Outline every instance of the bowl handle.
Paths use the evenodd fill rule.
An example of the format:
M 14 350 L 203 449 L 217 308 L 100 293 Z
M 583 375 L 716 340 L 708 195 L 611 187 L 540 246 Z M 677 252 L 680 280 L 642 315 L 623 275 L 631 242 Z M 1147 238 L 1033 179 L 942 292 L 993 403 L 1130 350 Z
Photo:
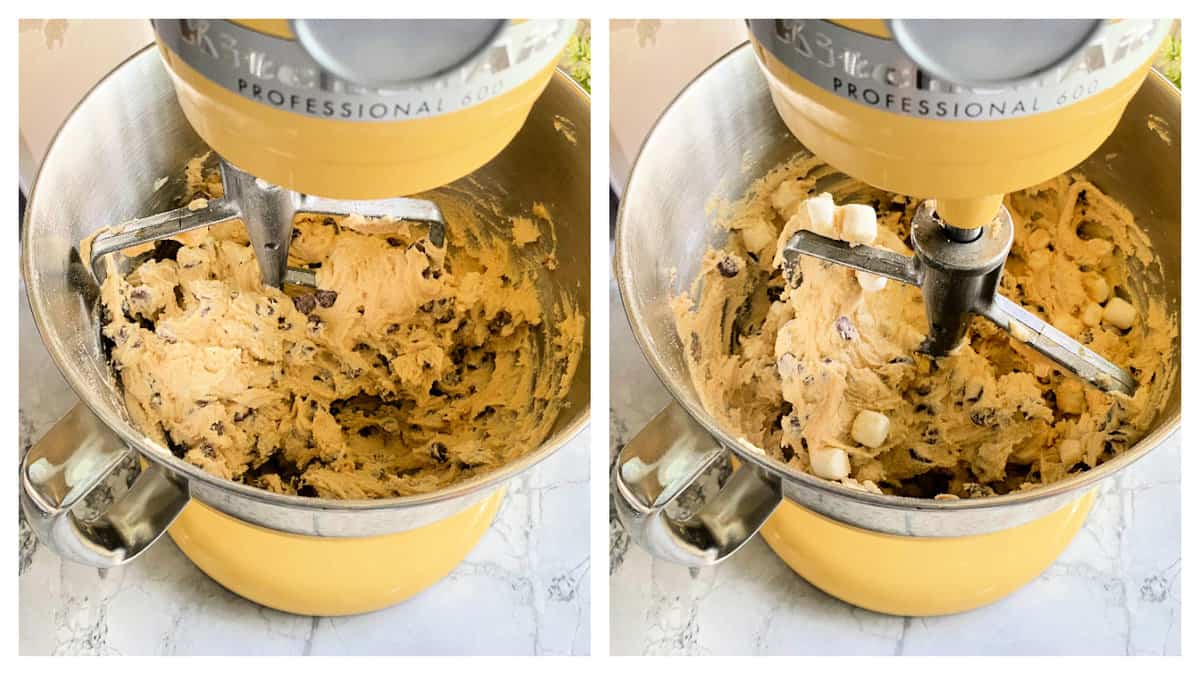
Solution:
M 128 490 L 114 499 L 102 493 L 110 489 L 105 483 L 128 458 L 138 455 L 82 403 L 78 403 L 27 452 L 21 463 L 21 506 L 26 518 L 41 542 L 65 559 L 94 567 L 105 568 L 121 565 L 135 558 L 157 540 L 180 513 L 189 500 L 187 487 L 168 475 L 160 465 L 152 463 L 142 470 Z M 98 499 L 86 499 L 95 492 Z
M 753 537 L 782 500 L 780 481 L 751 464 L 743 462 L 714 495 L 706 496 L 690 516 L 679 518 L 668 515 L 665 509 L 712 467 L 728 459 L 729 453 L 677 403 L 672 402 L 655 416 L 620 452 L 611 475 L 612 490 L 618 516 L 632 539 L 657 558 L 691 567 L 710 566 L 722 562 Z

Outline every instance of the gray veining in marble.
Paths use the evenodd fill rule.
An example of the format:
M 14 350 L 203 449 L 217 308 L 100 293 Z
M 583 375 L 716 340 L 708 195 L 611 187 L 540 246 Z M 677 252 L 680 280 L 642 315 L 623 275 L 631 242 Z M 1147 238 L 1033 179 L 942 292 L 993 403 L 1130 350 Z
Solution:
M 914 654 L 1180 654 L 1180 434 L 1175 434 L 1164 446 L 1105 484 L 1083 530 L 1055 563 L 1031 584 L 991 606 L 956 616 L 916 619 L 888 616 L 853 607 L 821 592 L 790 570 L 757 538 L 726 563 L 716 568 L 690 569 L 654 560 L 630 541 L 610 512 L 611 653 L 616 654 Z M 610 288 L 611 440 L 613 454 L 670 399 L 633 340 L 615 285 Z
M 39 544 L 22 517 L 19 529 L 19 650 L 21 654 L 581 654 L 589 653 L 590 609 L 588 514 L 588 433 L 584 432 L 561 451 L 512 483 L 496 521 L 480 543 L 448 577 L 405 603 L 372 614 L 335 618 L 301 617 L 263 608 L 229 592 L 201 573 L 166 536 L 130 566 L 104 571 L 64 562 Z M 20 437 L 23 451 L 76 402 L 76 397 L 58 374 L 37 335 L 22 289 L 20 300 Z

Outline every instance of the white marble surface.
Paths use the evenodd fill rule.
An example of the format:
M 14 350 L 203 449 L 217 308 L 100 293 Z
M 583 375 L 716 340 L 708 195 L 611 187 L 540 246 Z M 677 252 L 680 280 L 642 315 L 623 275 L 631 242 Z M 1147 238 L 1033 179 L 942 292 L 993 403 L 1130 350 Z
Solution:
M 757 538 L 727 562 L 715 568 L 691 569 L 654 560 L 630 541 L 610 512 L 611 654 L 1180 654 L 1180 434 L 1176 434 L 1167 444 L 1104 485 L 1085 527 L 1057 562 L 1027 587 L 991 606 L 960 615 L 927 619 L 894 618 L 853 607 L 822 593 L 790 570 Z M 611 440 L 614 452 L 670 399 L 633 340 L 615 285 L 610 290 Z
M 584 432 L 558 453 L 512 483 L 496 521 L 480 543 L 450 576 L 403 604 L 371 614 L 341 618 L 300 617 L 262 608 L 233 594 L 203 575 L 166 536 L 132 564 L 105 572 L 65 562 L 37 542 L 22 518 L 20 524 L 19 605 L 19 652 L 23 654 L 584 654 L 589 651 L 588 433 Z M 20 429 L 22 452 L 77 400 L 59 375 L 39 339 L 22 292 L 20 299 Z

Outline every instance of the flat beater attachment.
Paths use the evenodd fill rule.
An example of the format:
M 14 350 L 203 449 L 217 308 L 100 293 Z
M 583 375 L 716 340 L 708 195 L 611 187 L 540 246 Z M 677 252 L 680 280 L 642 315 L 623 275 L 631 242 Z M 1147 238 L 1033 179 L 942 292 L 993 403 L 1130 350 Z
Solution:
M 1013 241 L 1013 226 L 1010 214 L 1004 206 L 989 227 L 973 230 L 963 230 L 946 225 L 936 215 L 934 201 L 926 201 L 920 205 L 913 219 L 911 242 L 916 255 L 911 257 L 864 245 L 855 246 L 808 231 L 800 231 L 789 240 L 783 256 L 789 265 L 798 265 L 798 256 L 806 255 L 922 288 L 930 332 L 921 349 L 934 356 L 943 356 L 962 343 L 973 314 L 984 316 L 1002 329 L 1075 375 L 1104 391 L 1132 395 L 1137 383 L 1130 374 L 997 292 L 1000 278 Z
M 263 283 L 277 288 L 286 283 L 312 287 L 316 286 L 314 273 L 306 269 L 289 268 L 287 262 L 295 214 L 303 213 L 343 216 L 357 214 L 366 217 L 386 217 L 429 224 L 429 239 L 436 245 L 443 246 L 445 238 L 445 222 L 437 205 L 431 201 L 405 198 L 360 201 L 326 199 L 296 192 L 259 180 L 222 160 L 220 166 L 225 192 L 223 197 L 209 200 L 206 206 L 195 209 L 184 207 L 123 223 L 96 237 L 92 248 L 90 266 L 97 279 L 101 278 L 99 261 L 105 256 L 122 250 L 175 236 L 184 232 L 235 219 L 243 220 L 258 261 Z

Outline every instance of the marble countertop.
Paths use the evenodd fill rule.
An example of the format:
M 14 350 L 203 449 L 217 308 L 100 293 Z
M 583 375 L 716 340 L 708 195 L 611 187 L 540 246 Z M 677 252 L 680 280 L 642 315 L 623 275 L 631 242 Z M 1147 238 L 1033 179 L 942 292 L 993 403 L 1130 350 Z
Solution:
M 511 483 L 496 521 L 480 543 L 448 577 L 403 604 L 371 614 L 334 618 L 301 617 L 267 609 L 238 597 L 203 575 L 166 536 L 130 565 L 105 571 L 65 562 L 39 544 L 22 516 L 19 527 L 19 653 L 33 654 L 588 654 L 590 615 L 587 434 L 586 430 L 558 453 Z M 22 287 L 20 298 L 20 435 L 22 452 L 76 402 L 76 397 L 59 375 L 35 330 Z
M 925 619 L 893 617 L 857 608 L 828 596 L 796 575 L 757 537 L 721 566 L 695 570 L 655 560 L 632 543 L 610 513 L 611 654 L 1180 654 L 1180 433 L 1176 433 L 1165 445 L 1103 485 L 1095 506 L 1080 534 L 1057 561 L 1031 584 L 993 605 L 960 615 Z M 611 440 L 613 453 L 670 400 L 633 340 L 615 284 L 610 288 Z

